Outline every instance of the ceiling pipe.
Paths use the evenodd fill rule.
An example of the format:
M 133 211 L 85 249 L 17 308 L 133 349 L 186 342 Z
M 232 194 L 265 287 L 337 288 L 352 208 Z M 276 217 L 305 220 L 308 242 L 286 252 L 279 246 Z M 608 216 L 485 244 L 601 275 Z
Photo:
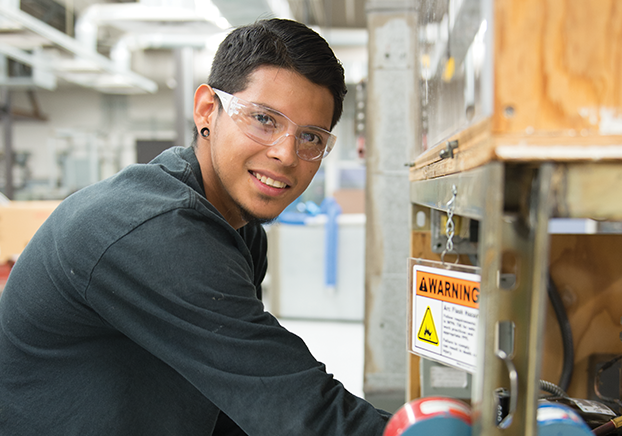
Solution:
M 92 50 L 97 51 L 97 37 L 99 27 L 104 25 L 118 27 L 127 22 L 138 22 L 147 23 L 152 22 L 157 24 L 174 22 L 181 23 L 205 23 L 207 35 L 222 31 L 231 25 L 220 15 L 217 9 L 213 10 L 199 11 L 193 8 L 158 5 L 153 5 L 142 3 L 133 3 L 107 4 L 95 4 L 90 6 L 78 17 L 75 28 L 76 40 Z M 172 35 L 167 34 L 167 38 Z
M 85 9 L 76 22 L 75 33 L 77 42 L 93 51 L 97 51 L 98 39 L 98 31 L 101 26 L 110 26 L 120 29 L 125 32 L 112 48 L 110 54 L 110 58 L 118 71 L 125 72 L 131 71 L 131 60 L 134 51 L 159 48 L 172 49 L 184 47 L 204 48 L 207 40 L 231 26 L 216 7 L 209 1 L 196 2 L 192 1 L 173 6 L 165 0 L 156 0 L 148 1 L 144 0 L 138 3 L 108 4 L 94 4 Z M 205 25 L 204 32 L 197 32 L 195 27 L 191 33 L 168 33 L 157 29 L 163 23 L 194 24 Z M 154 28 L 135 32 L 127 32 L 128 23 L 136 23 L 145 24 L 154 23 Z
M 115 75 L 121 75 L 123 79 L 128 85 L 136 88 L 144 92 L 148 92 L 153 93 L 157 91 L 157 84 L 153 81 L 131 71 L 120 71 L 112 61 L 91 48 L 84 46 L 75 39 L 40 21 L 28 14 L 18 9 L 13 8 L 0 5 L 0 15 L 17 23 L 23 27 L 46 39 L 52 44 L 58 46 L 71 53 L 78 58 L 93 64 L 103 71 Z

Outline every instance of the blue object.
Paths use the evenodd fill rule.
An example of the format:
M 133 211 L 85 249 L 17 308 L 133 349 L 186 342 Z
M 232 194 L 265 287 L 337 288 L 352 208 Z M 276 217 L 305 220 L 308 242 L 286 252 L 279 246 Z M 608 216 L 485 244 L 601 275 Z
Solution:
M 321 212 L 321 208 L 311 201 L 304 202 L 299 199 L 291 204 L 278 216 L 277 221 L 283 223 L 295 225 L 304 225 L 309 217 L 317 216 Z
M 592 431 L 577 413 L 567 406 L 560 404 L 551 404 L 545 403 L 538 406 L 537 414 L 538 436 L 593 436 Z
M 342 212 L 341 207 L 334 198 L 325 198 L 319 207 L 311 201 L 303 202 L 299 200 L 291 204 L 281 213 L 277 219 L 278 222 L 292 225 L 305 225 L 310 217 L 314 217 L 321 214 L 325 214 L 327 218 L 325 229 L 325 286 L 333 289 L 336 285 L 337 277 L 338 237 L 338 227 L 337 218 Z
M 449 436 L 471 436 L 471 426 L 462 420 L 460 419 L 448 416 L 439 416 L 422 420 L 410 425 L 400 436 L 421 436 L 426 435 Z
M 337 217 L 341 214 L 342 210 L 340 206 L 334 198 L 326 198 L 322 203 L 320 208 L 322 212 L 326 214 L 327 218 L 325 234 L 325 245 L 326 249 L 325 254 L 325 283 L 326 287 L 333 288 L 336 286 L 337 276 L 338 238 L 338 228 Z
M 304 225 L 308 215 L 297 212 L 289 212 L 283 211 L 277 219 L 278 222 L 295 225 Z

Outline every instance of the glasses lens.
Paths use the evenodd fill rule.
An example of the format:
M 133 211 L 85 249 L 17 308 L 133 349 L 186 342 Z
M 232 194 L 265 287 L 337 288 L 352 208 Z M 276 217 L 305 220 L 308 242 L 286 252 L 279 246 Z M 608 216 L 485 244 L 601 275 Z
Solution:
M 244 105 L 235 113 L 230 115 L 247 136 L 264 145 L 274 145 L 286 131 L 288 125 L 288 121 L 283 115 L 262 106 L 250 103 Z
M 331 142 L 332 136 L 329 132 L 319 129 L 306 127 L 300 129 L 297 135 L 298 143 L 298 148 L 297 152 L 300 158 L 307 160 L 316 160 L 325 156 L 325 150 L 331 151 L 327 148 Z
M 235 99 L 228 111 L 229 115 L 246 135 L 262 145 L 271 146 L 276 144 L 289 133 L 290 125 L 297 126 L 296 136 L 297 154 L 301 159 L 311 161 L 320 159 L 326 156 L 333 147 L 336 137 L 324 129 L 313 127 L 299 127 L 284 115 L 269 108 L 239 99 Z

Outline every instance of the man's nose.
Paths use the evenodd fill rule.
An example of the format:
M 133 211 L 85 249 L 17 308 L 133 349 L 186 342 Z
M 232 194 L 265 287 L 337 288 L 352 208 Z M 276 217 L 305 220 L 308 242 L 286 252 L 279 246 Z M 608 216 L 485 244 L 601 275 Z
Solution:
M 299 159 L 296 152 L 297 144 L 297 139 L 295 134 L 287 132 L 283 135 L 275 145 L 268 147 L 268 156 L 272 158 L 277 159 L 285 166 L 296 166 Z

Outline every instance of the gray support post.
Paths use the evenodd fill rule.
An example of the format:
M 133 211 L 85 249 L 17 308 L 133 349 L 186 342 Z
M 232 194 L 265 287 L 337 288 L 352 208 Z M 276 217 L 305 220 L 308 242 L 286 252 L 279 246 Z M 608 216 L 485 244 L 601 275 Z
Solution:
M 417 48 L 417 1 L 368 0 L 366 4 L 369 36 L 369 67 L 366 156 L 367 172 L 366 201 L 366 258 L 365 289 L 366 293 L 364 390 L 366 398 L 376 406 L 393 412 L 405 402 L 407 378 L 407 261 L 410 251 L 410 210 L 408 168 L 405 164 L 411 161 L 417 148 L 419 125 L 419 98 Z

